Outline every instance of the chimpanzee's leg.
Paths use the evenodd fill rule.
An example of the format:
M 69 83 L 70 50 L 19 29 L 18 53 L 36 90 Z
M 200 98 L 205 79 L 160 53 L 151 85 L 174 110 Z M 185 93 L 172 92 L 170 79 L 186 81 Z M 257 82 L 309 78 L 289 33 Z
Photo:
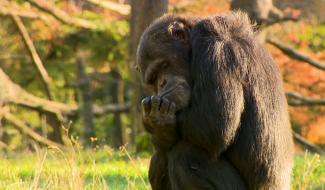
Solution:
M 237 171 L 226 158 L 222 157 L 218 158 L 218 160 L 214 159 L 215 160 L 211 159 L 205 151 L 193 146 L 186 142 L 179 142 L 168 154 L 168 167 L 170 183 L 173 190 L 243 190 L 247 189 L 245 183 Z
M 153 190 L 171 190 L 168 171 L 167 155 L 163 153 L 157 152 L 152 156 L 149 170 L 149 179 L 151 186 Z

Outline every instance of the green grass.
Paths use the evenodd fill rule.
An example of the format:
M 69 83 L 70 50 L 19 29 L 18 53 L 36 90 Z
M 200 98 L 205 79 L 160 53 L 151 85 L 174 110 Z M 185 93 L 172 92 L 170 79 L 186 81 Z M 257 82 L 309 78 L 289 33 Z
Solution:
M 324 156 L 314 155 L 306 153 L 303 155 L 296 155 L 295 158 L 295 164 L 293 172 L 292 181 L 292 189 L 295 190 L 325 190 L 325 158 Z
M 36 189 L 71 190 L 87 189 L 92 190 L 98 189 L 102 190 L 109 189 L 116 190 L 123 189 L 150 189 L 147 179 L 147 171 L 149 163 L 149 156 L 132 156 L 124 149 L 115 152 L 106 147 L 98 151 L 77 151 L 73 149 L 69 151 L 62 151 L 57 149 L 39 150 L 35 153 L 26 152 L 18 153 L 0 153 L 0 190 L 6 189 L 11 190 L 23 190 L 27 189 L 36 190 Z M 313 189 L 318 190 L 325 190 L 325 158 L 318 155 L 306 154 L 304 155 L 295 155 L 295 166 L 292 178 L 292 189 L 303 190 Z
M 84 151 L 80 152 L 73 150 L 63 152 L 57 149 L 44 150 L 40 150 L 35 154 L 29 152 L 23 153 L 8 153 L 0 155 L 0 190 L 8 189 L 13 190 L 41 189 L 66 190 L 70 189 L 73 190 L 86 189 L 93 190 L 98 189 L 102 190 L 109 189 L 115 190 L 122 189 L 149 189 L 149 185 L 146 178 L 149 161 L 149 157 L 132 157 L 124 149 L 118 152 L 114 152 L 107 147 L 99 151 Z

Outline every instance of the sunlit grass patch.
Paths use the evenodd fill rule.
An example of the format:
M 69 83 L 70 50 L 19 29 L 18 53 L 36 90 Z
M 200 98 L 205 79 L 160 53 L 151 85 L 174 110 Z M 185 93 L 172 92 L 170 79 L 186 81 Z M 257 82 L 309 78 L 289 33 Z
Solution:
M 26 153 L 19 154 L 15 153 L 6 154 L 2 154 L 0 158 L 0 189 L 17 189 L 21 190 L 28 189 L 68 189 L 74 190 L 83 189 L 133 189 L 149 189 L 148 183 L 146 178 L 148 162 L 148 158 L 135 158 L 129 157 L 127 152 L 113 152 L 109 150 L 102 149 L 101 151 L 89 151 L 75 152 L 74 150 L 62 152 L 64 151 L 49 149 L 51 150 L 40 150 L 38 154 Z
M 305 153 L 304 155 L 297 155 L 295 158 L 295 165 L 292 178 L 292 189 L 295 190 L 325 190 L 325 158 L 320 156 L 321 155 Z
M 0 154 L 0 190 L 25 190 L 29 189 L 34 190 L 38 189 L 59 190 L 79 190 L 83 189 L 88 190 L 140 190 L 151 189 L 147 180 L 147 172 L 149 164 L 149 156 L 140 156 L 130 155 L 124 148 L 120 151 L 113 151 L 107 147 L 99 150 L 88 150 L 78 151 L 74 149 L 63 151 L 56 149 L 47 149 L 38 150 L 37 153 L 26 152 L 22 153 L 5 153 Z M 292 178 L 292 190 L 325 190 L 325 161 L 324 157 L 317 155 L 308 153 L 295 156 L 295 166 Z

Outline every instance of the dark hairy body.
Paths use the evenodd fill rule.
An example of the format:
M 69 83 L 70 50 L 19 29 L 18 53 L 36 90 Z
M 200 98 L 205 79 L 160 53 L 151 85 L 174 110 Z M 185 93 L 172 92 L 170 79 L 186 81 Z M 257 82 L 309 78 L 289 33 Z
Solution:
M 141 73 L 143 85 L 152 90 L 153 95 L 142 100 L 144 126 L 151 135 L 156 151 L 152 158 L 149 173 L 149 179 L 153 189 L 234 189 L 275 190 L 290 189 L 290 177 L 292 166 L 293 144 L 287 109 L 287 104 L 278 69 L 268 53 L 255 37 L 249 20 L 245 14 L 238 12 L 202 18 L 195 18 L 172 15 L 166 15 L 157 20 L 146 29 L 140 41 L 137 54 L 137 67 Z

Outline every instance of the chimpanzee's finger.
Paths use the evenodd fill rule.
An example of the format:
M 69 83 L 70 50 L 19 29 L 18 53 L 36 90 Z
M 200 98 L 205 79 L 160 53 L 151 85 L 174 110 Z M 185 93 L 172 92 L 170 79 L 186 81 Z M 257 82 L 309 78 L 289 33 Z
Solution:
M 155 114 L 159 112 L 159 107 L 161 99 L 159 96 L 151 96 L 151 114 Z
M 170 105 L 170 101 L 168 99 L 164 98 L 162 98 L 161 101 L 160 109 L 159 109 L 162 114 L 168 113 L 168 109 Z
M 150 112 L 151 105 L 150 103 L 151 97 L 149 97 L 151 96 L 147 97 L 143 99 L 142 98 L 141 105 L 143 114 L 146 114 Z

